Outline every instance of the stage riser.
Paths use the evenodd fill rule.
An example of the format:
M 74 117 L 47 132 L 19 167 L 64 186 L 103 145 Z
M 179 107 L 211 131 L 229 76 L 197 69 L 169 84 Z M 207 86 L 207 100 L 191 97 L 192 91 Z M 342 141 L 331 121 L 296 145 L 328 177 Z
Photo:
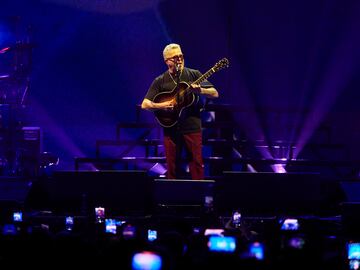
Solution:
M 17 211 L 23 209 L 26 203 L 29 193 L 31 189 L 31 182 L 28 181 L 22 178 L 14 177 L 0 177 L 0 221 L 6 220 L 10 220 L 12 217 L 12 212 Z
M 231 215 L 232 211 L 239 210 L 245 216 L 282 215 L 338 215 L 339 203 L 345 200 L 343 191 L 340 186 L 338 181 L 317 175 L 309 174 L 244 173 L 238 172 L 230 172 L 224 173 L 224 177 L 213 182 L 181 180 L 170 181 L 149 178 L 145 171 L 67 171 L 65 172 L 55 172 L 52 177 L 41 179 L 34 183 L 27 199 L 27 208 L 34 208 L 42 210 L 50 210 L 60 214 L 93 214 L 96 206 L 105 206 L 107 215 L 144 215 L 153 213 L 158 205 L 198 205 L 202 207 L 205 202 L 205 196 L 212 196 L 214 200 L 214 206 L 219 215 Z
M 142 215 L 147 214 L 150 210 L 150 199 L 151 195 L 150 186 L 150 180 L 144 171 L 60 171 L 55 173 L 48 179 L 44 179 L 38 184 L 37 188 L 39 192 L 33 192 L 44 199 L 42 203 L 34 197 L 32 201 L 39 207 L 46 207 L 59 214 L 93 215 L 96 207 L 104 207 L 106 215 Z
M 344 200 L 343 192 L 340 187 L 337 180 L 317 174 L 300 174 L 256 173 L 232 172 L 225 172 L 222 180 L 217 181 L 217 195 L 216 199 L 218 209 L 222 213 L 226 213 L 231 214 L 230 210 L 239 210 L 245 215 L 333 215 L 338 213 L 339 209 L 339 203 Z
M 346 200 L 341 205 L 341 214 L 343 226 L 343 230 L 344 234 L 350 238 L 355 238 L 360 239 L 360 232 L 359 227 L 360 229 L 360 182 L 356 181 L 344 181 L 340 183 L 343 190 L 344 190 Z

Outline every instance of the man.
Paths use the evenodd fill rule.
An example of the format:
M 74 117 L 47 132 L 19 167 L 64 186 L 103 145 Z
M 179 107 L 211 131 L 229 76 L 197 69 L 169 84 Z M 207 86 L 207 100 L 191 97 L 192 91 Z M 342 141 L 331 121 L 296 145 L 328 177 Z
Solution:
M 210 82 L 205 80 L 200 84 L 193 83 L 203 75 L 197 70 L 191 69 L 184 66 L 184 57 L 180 45 L 172 43 L 166 46 L 163 51 L 164 60 L 168 70 L 156 78 L 152 83 L 141 105 L 142 109 L 153 111 L 164 110 L 165 112 L 175 110 L 175 106 L 179 105 L 179 98 L 173 98 L 169 100 L 163 100 L 157 101 L 155 100 L 158 95 L 165 92 L 176 93 L 179 82 L 185 82 L 189 84 L 188 92 L 193 93 L 195 98 L 193 103 L 182 110 L 179 117 L 174 125 L 164 126 L 164 143 L 167 166 L 167 179 L 181 178 L 181 166 L 180 166 L 182 150 L 184 145 L 187 152 L 189 161 L 189 168 L 192 179 L 204 179 L 204 167 L 202 155 L 202 144 L 201 121 L 200 112 L 202 107 L 200 103 L 200 95 L 209 98 L 218 98 L 218 92 Z

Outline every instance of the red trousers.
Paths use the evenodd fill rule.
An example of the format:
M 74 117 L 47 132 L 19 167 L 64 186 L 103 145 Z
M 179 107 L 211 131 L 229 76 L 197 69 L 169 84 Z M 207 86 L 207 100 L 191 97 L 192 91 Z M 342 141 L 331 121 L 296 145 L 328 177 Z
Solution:
M 202 135 L 200 131 L 195 133 L 183 134 L 179 134 L 171 136 L 164 135 L 164 141 L 165 153 L 167 165 L 167 179 L 174 179 L 179 178 L 181 168 L 182 150 L 184 146 L 186 151 L 189 164 L 189 168 L 192 180 L 199 180 L 204 179 L 204 167 L 202 155 Z

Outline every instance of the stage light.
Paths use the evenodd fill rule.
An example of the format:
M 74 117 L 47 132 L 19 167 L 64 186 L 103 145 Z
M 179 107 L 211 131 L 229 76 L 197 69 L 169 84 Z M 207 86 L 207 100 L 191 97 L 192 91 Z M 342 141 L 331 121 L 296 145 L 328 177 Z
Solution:
M 166 175 L 166 173 L 167 169 L 163 165 L 159 163 L 155 163 L 149 170 L 149 172 L 148 170 L 149 175 L 154 176 L 156 176 L 161 177 Z
M 275 165 L 271 165 L 271 166 L 275 173 L 287 173 L 286 169 L 285 169 L 283 164 L 273 164 Z

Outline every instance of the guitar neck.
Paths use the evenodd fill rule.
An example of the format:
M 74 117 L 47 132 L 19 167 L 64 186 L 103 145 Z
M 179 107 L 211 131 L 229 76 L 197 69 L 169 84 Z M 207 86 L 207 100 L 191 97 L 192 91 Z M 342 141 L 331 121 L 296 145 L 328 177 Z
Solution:
M 213 68 L 210 69 L 195 81 L 192 83 L 197 84 L 199 84 L 204 81 L 208 78 L 214 73 L 217 71 Z

